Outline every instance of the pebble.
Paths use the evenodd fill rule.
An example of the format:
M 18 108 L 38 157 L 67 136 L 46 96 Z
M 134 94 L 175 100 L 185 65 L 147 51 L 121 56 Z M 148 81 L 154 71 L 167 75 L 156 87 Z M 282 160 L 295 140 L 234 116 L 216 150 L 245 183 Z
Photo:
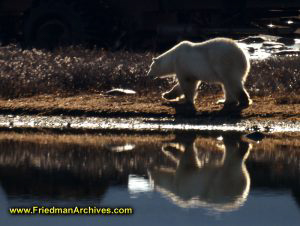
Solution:
M 277 39 L 277 42 L 279 42 L 289 46 L 292 45 L 293 45 L 295 44 L 295 40 L 291 38 L 289 38 L 281 37 Z
M 248 44 L 258 43 L 262 43 L 268 40 L 265 40 L 267 39 L 259 36 L 251 36 L 249 37 L 248 37 L 244 39 L 239 40 L 240 42 Z
M 254 141 L 260 141 L 265 138 L 265 135 L 263 133 L 259 132 L 255 132 L 251 133 L 244 136 Z

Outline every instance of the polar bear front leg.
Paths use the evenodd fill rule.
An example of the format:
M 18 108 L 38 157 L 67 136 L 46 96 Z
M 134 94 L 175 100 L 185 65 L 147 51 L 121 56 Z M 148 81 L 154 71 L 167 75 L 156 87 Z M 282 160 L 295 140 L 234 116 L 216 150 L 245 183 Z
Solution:
M 244 109 L 244 108 L 248 108 L 252 103 L 252 101 L 249 96 L 249 95 L 245 89 L 243 87 L 237 94 L 239 102 L 239 108 Z
M 197 88 L 200 83 L 200 81 L 190 78 L 192 77 L 186 76 L 178 76 L 179 83 L 182 90 L 185 96 L 185 102 L 187 105 L 191 105 L 194 106 L 195 95 L 196 91 Z
M 181 98 L 183 98 L 183 93 L 181 88 L 178 82 L 171 90 L 162 94 L 162 97 L 167 100 L 170 101 L 175 101 Z

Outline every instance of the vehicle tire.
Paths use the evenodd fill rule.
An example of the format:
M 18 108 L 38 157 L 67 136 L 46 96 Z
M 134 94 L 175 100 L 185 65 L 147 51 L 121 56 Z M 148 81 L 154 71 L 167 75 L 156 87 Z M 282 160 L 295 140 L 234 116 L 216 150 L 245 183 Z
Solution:
M 105 6 L 101 1 L 65 0 L 41 0 L 28 11 L 24 18 L 24 27 L 23 32 L 24 44 L 27 46 L 34 46 L 40 48 L 52 49 L 59 46 L 82 43 L 88 42 L 92 40 L 102 40 L 110 34 L 108 25 L 111 24 L 104 12 L 106 12 Z

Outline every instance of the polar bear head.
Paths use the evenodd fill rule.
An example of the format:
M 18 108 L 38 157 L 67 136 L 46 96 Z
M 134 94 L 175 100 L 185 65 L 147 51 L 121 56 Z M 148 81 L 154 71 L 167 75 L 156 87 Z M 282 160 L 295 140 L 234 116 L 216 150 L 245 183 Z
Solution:
M 152 78 L 156 78 L 160 76 L 161 74 L 162 76 L 161 71 L 161 60 L 158 58 L 154 58 L 153 57 L 152 62 L 150 66 L 150 68 L 147 74 L 147 76 L 151 77 Z
M 171 49 L 171 50 L 168 51 L 157 57 L 152 59 L 152 63 L 150 66 L 150 68 L 147 75 L 153 78 L 173 76 L 175 75 L 174 61 L 176 54 L 175 56 L 175 51 Z

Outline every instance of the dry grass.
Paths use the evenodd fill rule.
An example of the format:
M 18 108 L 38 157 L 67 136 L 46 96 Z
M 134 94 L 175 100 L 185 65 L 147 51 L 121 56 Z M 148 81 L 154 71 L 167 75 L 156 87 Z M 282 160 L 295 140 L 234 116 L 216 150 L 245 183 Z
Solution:
M 152 54 L 148 53 L 112 52 L 101 50 L 86 49 L 79 47 L 71 47 L 63 49 L 59 49 L 54 52 L 49 52 L 35 49 L 29 50 L 23 50 L 13 45 L 0 48 L 0 96 L 13 98 L 14 97 L 29 96 L 39 94 L 51 94 L 55 93 L 72 95 L 81 92 L 95 92 L 118 87 L 136 89 L 149 89 L 151 85 L 159 86 L 158 81 L 146 81 L 145 77 L 147 70 L 152 58 Z
M 111 52 L 99 49 L 87 49 L 80 47 L 70 47 L 50 52 L 36 49 L 28 50 L 24 50 L 14 45 L 4 47 L 0 47 L 0 97 L 7 98 L 12 98 L 44 94 L 74 95 L 80 93 L 95 93 L 108 90 L 112 88 L 127 88 L 136 90 L 141 92 L 146 91 L 157 91 L 157 87 L 164 90 L 169 86 L 172 81 L 164 80 L 152 80 L 146 77 L 147 71 L 154 53 L 147 52 L 141 53 L 136 53 L 124 51 L 115 52 Z M 246 85 L 251 95 L 263 96 L 275 93 L 281 93 L 287 95 L 289 98 L 300 92 L 300 72 L 299 56 L 292 57 L 278 57 L 261 61 L 252 61 L 252 67 L 249 78 Z M 200 89 L 209 93 L 215 93 L 220 91 L 220 86 L 203 84 Z
M 280 57 L 275 57 L 260 61 L 253 61 L 249 78 L 246 85 L 249 87 L 250 91 L 256 94 L 261 95 L 266 95 L 274 93 L 286 94 L 290 97 L 290 94 L 300 94 L 300 66 L 299 62 L 300 60 L 300 56 L 282 56 Z

